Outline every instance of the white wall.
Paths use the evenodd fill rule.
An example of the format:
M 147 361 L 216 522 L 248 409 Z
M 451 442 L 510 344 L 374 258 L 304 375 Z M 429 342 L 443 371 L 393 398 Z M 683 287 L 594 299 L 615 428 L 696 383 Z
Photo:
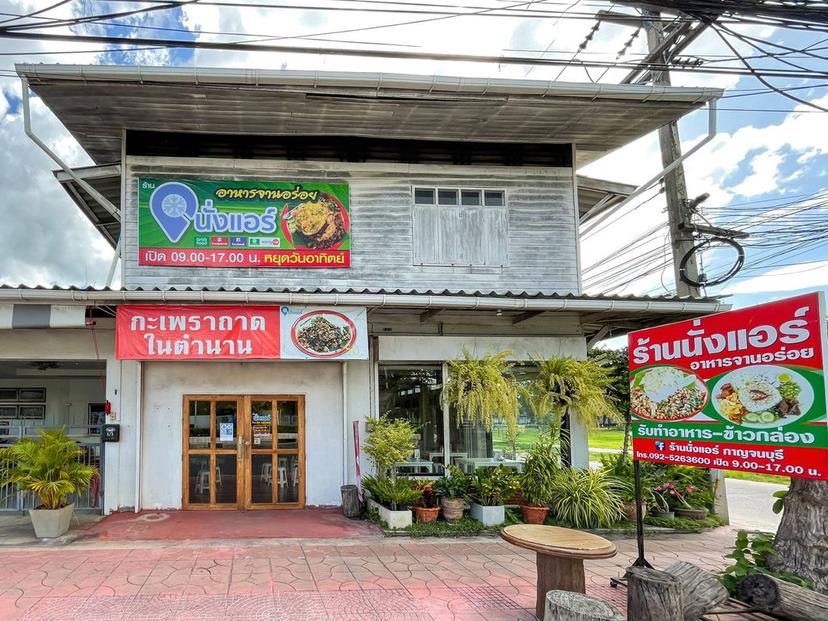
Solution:
M 343 466 L 343 421 L 341 367 L 340 363 L 310 362 L 160 362 L 144 363 L 141 471 L 141 506 L 146 509 L 180 508 L 182 500 L 182 401 L 185 394 L 305 394 L 306 464 L 306 504 L 311 505 L 339 505 Z

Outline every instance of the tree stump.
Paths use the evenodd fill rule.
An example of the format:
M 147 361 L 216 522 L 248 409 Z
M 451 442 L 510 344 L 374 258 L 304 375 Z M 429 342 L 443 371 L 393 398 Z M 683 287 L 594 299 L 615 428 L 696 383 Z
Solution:
M 343 485 L 341 489 L 342 507 L 344 516 L 350 518 L 358 518 L 361 514 L 361 507 L 358 496 L 358 490 L 356 485 Z
M 730 595 L 715 575 L 687 562 L 676 562 L 664 571 L 678 578 L 681 583 L 684 594 L 684 621 L 695 621 L 699 617 L 727 601 Z
M 737 588 L 738 597 L 746 603 L 781 617 L 797 621 L 825 621 L 828 617 L 828 596 L 764 574 L 754 574 L 746 577 L 740 582 Z
M 637 567 L 631 567 L 627 570 L 628 586 L 628 618 L 635 621 L 684 621 L 685 597 L 679 578 L 669 573 L 652 569 Z
M 553 590 L 546 594 L 545 613 L 543 618 L 547 621 L 624 621 L 625 617 L 614 607 L 608 603 L 601 600 L 578 593 L 567 591 Z

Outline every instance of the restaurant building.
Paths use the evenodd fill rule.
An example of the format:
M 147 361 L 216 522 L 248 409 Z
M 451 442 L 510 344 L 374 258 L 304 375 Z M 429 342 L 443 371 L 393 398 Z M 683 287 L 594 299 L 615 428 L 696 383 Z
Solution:
M 102 466 L 102 486 L 81 503 L 108 512 L 129 509 L 247 509 L 339 505 L 341 484 L 356 481 L 355 439 L 365 440 L 365 418 L 385 414 L 407 418 L 418 425 L 418 450 L 400 470 L 438 476 L 447 462 L 467 468 L 500 460 L 492 433 L 460 421 L 438 399 L 448 361 L 468 352 L 476 356 L 508 349 L 516 362 L 551 356 L 585 356 L 588 345 L 612 334 L 721 310 L 717 300 L 588 296 L 581 291 L 578 235 L 581 221 L 624 199 L 634 188 L 576 175 L 579 167 L 717 98 L 722 93 L 709 89 L 377 74 L 110 66 L 17 65 L 25 86 L 42 99 L 97 164 L 73 170 L 60 161 L 55 177 L 120 257 L 121 288 L 0 288 L 0 431 L 9 442 L 42 426 L 65 426 L 88 447 L 89 460 Z M 587 465 L 586 436 L 575 415 L 573 423 L 573 463 Z

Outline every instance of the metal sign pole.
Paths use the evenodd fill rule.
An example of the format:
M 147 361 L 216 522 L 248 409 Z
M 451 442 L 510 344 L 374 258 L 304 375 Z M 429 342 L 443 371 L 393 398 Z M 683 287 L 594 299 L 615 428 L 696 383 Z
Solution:
M 634 481 L 634 485 L 636 509 L 636 532 L 638 552 L 638 556 L 632 566 L 639 567 L 652 568 L 652 565 L 645 559 L 644 544 L 643 519 L 643 507 L 641 486 L 640 467 L 640 461 L 633 459 Z

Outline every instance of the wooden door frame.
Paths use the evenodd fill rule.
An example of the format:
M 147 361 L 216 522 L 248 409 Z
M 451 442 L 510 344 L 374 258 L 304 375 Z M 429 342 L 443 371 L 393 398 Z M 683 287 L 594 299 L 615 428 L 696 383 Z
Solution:
M 305 396 L 301 394 L 252 394 L 244 396 L 245 425 L 246 443 L 244 465 L 244 476 L 245 492 L 241 507 L 247 510 L 288 509 L 305 508 L 306 469 L 305 458 Z M 254 454 L 250 445 L 252 427 L 250 418 L 252 411 L 251 402 L 269 400 L 276 404 L 280 401 L 296 401 L 297 407 L 298 449 L 278 449 L 278 438 L 274 436 L 274 445 L 271 451 L 271 455 L 296 455 L 299 467 L 299 478 L 300 482 L 297 502 L 287 503 L 252 503 L 252 458 Z M 276 425 L 278 434 L 278 411 L 274 406 L 272 424 Z M 277 471 L 274 467 L 273 476 L 277 476 Z
M 181 505 L 183 510 L 237 510 L 292 509 L 305 507 L 306 480 L 305 423 L 305 394 L 183 394 L 182 399 L 182 460 Z M 276 443 L 271 454 L 296 454 L 298 459 L 300 484 L 297 503 L 286 503 L 252 504 L 251 404 L 253 400 L 295 401 L 297 405 L 298 449 L 278 449 L 278 438 L 274 438 Z M 210 503 L 189 503 L 189 459 L 190 455 L 209 455 L 211 476 Z M 237 449 L 215 449 L 215 421 L 217 401 L 235 401 L 237 405 L 236 427 Z M 189 420 L 188 404 L 193 401 L 210 401 L 210 447 L 206 449 L 191 449 L 189 445 Z M 236 455 L 236 503 L 215 503 L 215 467 L 216 455 Z M 274 423 L 278 426 L 278 413 L 274 411 Z

